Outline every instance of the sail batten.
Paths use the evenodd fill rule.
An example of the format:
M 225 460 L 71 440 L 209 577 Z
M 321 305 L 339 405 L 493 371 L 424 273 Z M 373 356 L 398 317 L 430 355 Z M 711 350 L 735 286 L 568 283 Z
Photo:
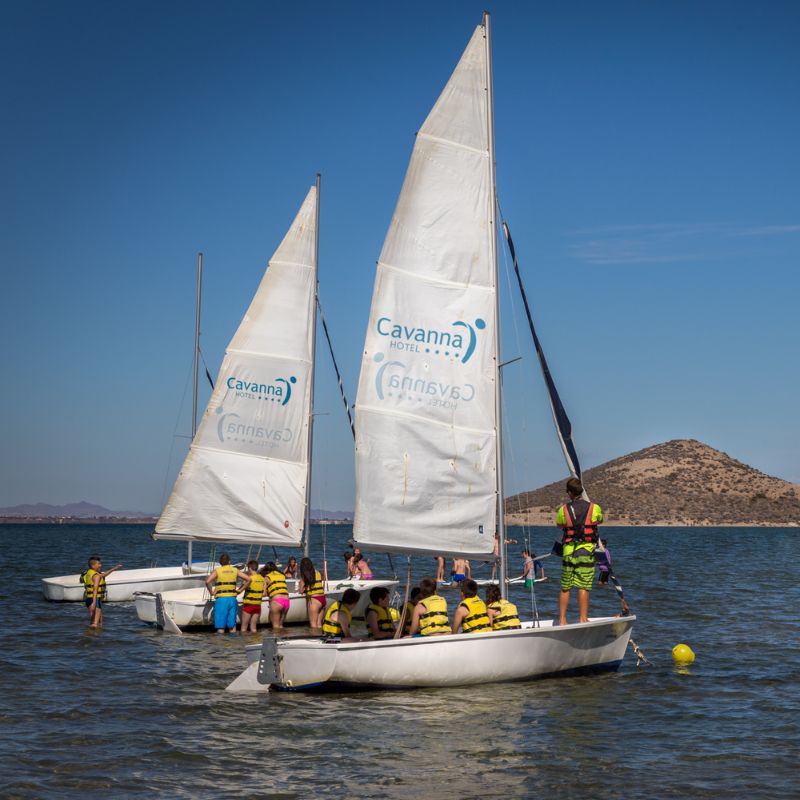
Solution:
M 313 317 L 315 313 L 316 269 L 315 239 L 317 226 L 316 187 L 311 188 L 285 237 L 270 262 L 243 320 L 228 346 L 212 395 L 169 499 L 156 526 L 155 538 L 299 546 L 304 532 L 310 455 L 308 435 L 313 388 Z
M 409 166 L 378 264 L 356 402 L 356 498 L 354 538 L 364 549 L 492 557 L 497 516 L 496 317 L 496 276 L 494 266 L 493 200 L 487 95 L 487 59 L 484 27 L 479 26 L 415 139 Z

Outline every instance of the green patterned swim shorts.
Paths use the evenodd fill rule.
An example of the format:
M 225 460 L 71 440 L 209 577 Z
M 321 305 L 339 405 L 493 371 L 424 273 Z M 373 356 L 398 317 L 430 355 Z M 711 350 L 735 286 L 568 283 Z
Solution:
M 595 572 L 594 544 L 583 542 L 576 544 L 565 544 L 563 548 L 563 563 L 561 579 L 561 590 L 566 591 L 574 588 L 592 591 Z

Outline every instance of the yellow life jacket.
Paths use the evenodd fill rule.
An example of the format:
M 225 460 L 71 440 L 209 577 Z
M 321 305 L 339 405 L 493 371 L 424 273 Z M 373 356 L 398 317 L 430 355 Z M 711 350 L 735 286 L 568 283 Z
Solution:
M 517 629 L 521 628 L 521 624 L 518 615 L 517 607 L 513 603 L 502 599 L 490 604 L 488 608 L 495 610 L 499 612 L 492 620 L 492 630 Z
M 289 596 L 286 581 L 286 576 L 281 572 L 276 570 L 271 572 L 266 576 L 270 581 L 267 588 L 267 593 L 270 600 L 278 596 Z
M 466 608 L 468 613 L 462 622 L 461 629 L 463 633 L 471 633 L 491 630 L 491 624 L 489 620 L 485 603 L 477 596 L 463 598 L 460 605 Z
M 334 601 L 327 610 L 324 617 L 322 628 L 323 632 L 327 635 L 334 636 L 344 636 L 343 629 L 338 619 L 333 620 L 333 614 L 337 612 L 344 613 L 348 621 L 348 626 L 352 621 L 352 614 L 349 608 L 339 601 Z
M 321 575 L 319 571 L 315 570 L 315 578 L 314 583 L 310 586 L 306 585 L 304 588 L 304 593 L 308 596 L 315 596 L 324 595 L 324 588 Z
M 93 579 L 94 575 L 100 575 L 96 599 L 101 601 L 106 599 L 106 584 L 105 577 L 98 571 L 90 568 L 81 575 L 84 586 L 84 599 L 90 599 L 94 598 L 94 588 Z
M 232 565 L 220 566 L 216 568 L 216 585 L 215 598 L 228 597 L 235 597 L 237 593 L 237 584 L 238 568 Z
M 365 615 L 370 611 L 374 611 L 376 614 L 378 627 L 380 632 L 394 633 L 394 627 L 390 610 L 379 605 L 370 603 L 367 607 Z M 368 636 L 373 639 L 372 629 L 368 627 Z
M 447 604 L 445 599 L 435 594 L 418 601 L 425 608 L 425 612 L 419 616 L 419 633 L 424 636 L 439 633 L 450 633 L 450 628 L 447 613 Z
M 403 628 L 403 635 L 409 634 L 414 611 L 416 605 L 414 602 L 408 601 L 406 605 L 406 616 Z
M 257 573 L 250 575 L 250 582 L 244 594 L 243 603 L 249 605 L 260 605 L 262 602 L 263 592 L 265 584 L 265 577 Z

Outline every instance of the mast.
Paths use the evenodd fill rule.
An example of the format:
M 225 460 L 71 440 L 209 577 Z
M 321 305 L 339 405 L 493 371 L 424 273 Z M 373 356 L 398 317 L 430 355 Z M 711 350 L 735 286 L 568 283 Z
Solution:
M 491 33 L 491 21 L 489 12 L 484 12 L 482 24 L 484 28 L 487 70 L 486 79 L 487 90 L 486 94 L 489 152 L 490 189 L 490 229 L 492 240 L 491 252 L 495 289 L 495 401 L 497 521 L 499 568 L 499 577 L 501 596 L 505 599 L 507 594 L 505 553 L 506 549 L 505 538 L 503 472 L 502 439 L 501 361 L 501 351 L 500 300 L 497 237 L 496 168 L 495 145 Z
M 198 256 L 197 276 L 196 295 L 196 319 L 194 349 L 194 366 L 193 399 L 191 425 L 191 437 L 193 442 L 197 431 L 198 376 L 199 372 L 200 338 L 201 305 L 202 283 L 202 265 L 203 253 L 199 251 Z M 191 572 L 192 558 L 192 546 L 193 542 L 190 539 L 187 543 L 187 564 Z
M 308 470 L 306 484 L 306 506 L 303 547 L 304 556 L 309 557 L 310 520 L 312 461 L 314 409 L 315 365 L 316 357 L 316 326 L 318 302 L 318 294 L 319 232 L 321 175 L 317 172 L 315 184 L 315 230 L 314 255 L 315 281 L 313 307 L 311 324 L 312 328 L 311 342 L 312 342 L 310 378 L 311 394 L 308 422 Z
M 202 281 L 202 265 L 203 253 L 199 251 L 198 256 L 197 276 L 196 295 L 196 318 L 194 352 L 194 373 L 193 400 L 191 424 L 191 436 L 193 440 L 197 430 L 198 375 L 199 375 L 200 335 L 201 303 Z

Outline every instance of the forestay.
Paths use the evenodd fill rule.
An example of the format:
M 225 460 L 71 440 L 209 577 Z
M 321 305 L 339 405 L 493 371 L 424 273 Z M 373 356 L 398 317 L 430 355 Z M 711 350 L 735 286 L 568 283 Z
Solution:
M 315 241 L 316 225 L 316 187 L 312 187 L 293 223 L 272 259 L 250 306 L 228 348 L 206 411 L 168 502 L 156 526 L 155 538 L 205 540 L 299 546 L 303 534 L 309 461 L 308 434 L 312 388 L 310 384 L 313 349 L 312 335 L 316 285 Z
M 497 502 L 495 381 L 496 371 L 495 272 L 493 263 L 492 190 L 487 101 L 487 58 L 483 27 L 477 27 L 450 80 L 418 133 L 405 180 L 378 264 L 358 389 L 356 424 L 356 499 L 354 539 L 368 549 L 489 556 L 492 552 Z

